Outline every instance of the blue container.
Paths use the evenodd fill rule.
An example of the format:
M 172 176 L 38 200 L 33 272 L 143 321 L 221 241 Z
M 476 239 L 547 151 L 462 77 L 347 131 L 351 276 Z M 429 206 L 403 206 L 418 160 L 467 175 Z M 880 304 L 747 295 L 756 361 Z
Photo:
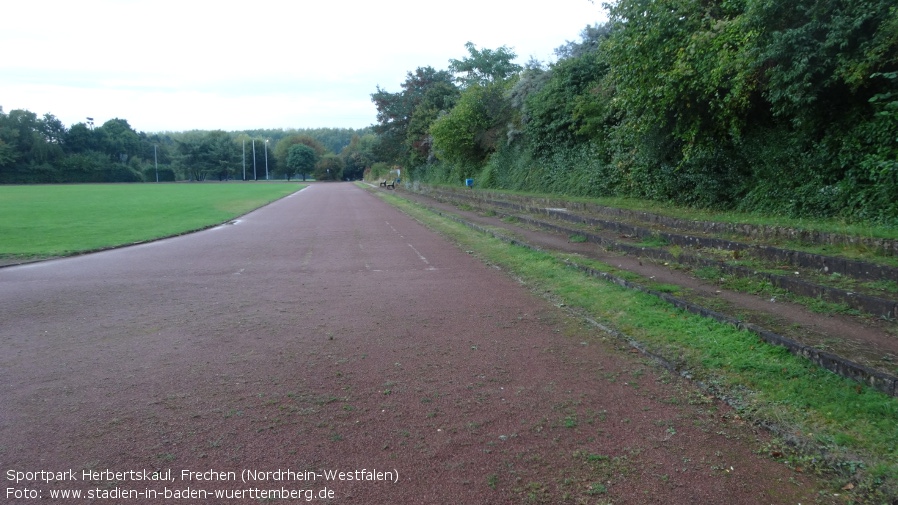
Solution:
M 470 178 L 465 180 L 465 185 L 468 187 L 473 187 L 474 181 L 474 179 L 470 179 Z

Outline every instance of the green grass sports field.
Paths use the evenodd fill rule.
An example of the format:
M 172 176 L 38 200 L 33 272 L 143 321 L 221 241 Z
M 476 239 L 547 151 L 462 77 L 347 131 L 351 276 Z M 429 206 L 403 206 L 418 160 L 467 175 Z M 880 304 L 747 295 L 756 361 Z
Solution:
M 215 183 L 50 185 L 18 186 L 0 186 L 0 258 L 7 259 L 60 256 L 170 236 L 219 224 L 301 189 L 301 185 L 294 183 Z

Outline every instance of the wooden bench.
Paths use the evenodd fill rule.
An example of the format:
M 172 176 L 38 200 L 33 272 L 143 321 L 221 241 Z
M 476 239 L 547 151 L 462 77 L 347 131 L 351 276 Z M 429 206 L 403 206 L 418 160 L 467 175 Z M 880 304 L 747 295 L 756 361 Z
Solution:
M 395 185 L 398 180 L 399 179 L 393 179 L 389 184 L 385 184 L 385 187 L 392 189 L 395 189 Z
M 385 179 L 386 180 L 382 180 L 379 185 L 382 187 L 386 187 L 387 185 L 387 180 Z

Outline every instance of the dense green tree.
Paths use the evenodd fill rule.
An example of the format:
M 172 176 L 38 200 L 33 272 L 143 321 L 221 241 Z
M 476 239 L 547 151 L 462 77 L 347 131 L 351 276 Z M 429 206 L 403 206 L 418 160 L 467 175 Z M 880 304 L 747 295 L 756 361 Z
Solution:
M 469 41 L 465 46 L 469 56 L 459 60 L 453 59 L 449 62 L 450 71 L 438 71 L 430 67 L 419 68 L 413 73 L 408 73 L 401 93 L 390 93 L 378 87 L 372 98 L 378 110 L 378 123 L 374 128 L 379 135 L 378 158 L 414 169 L 434 161 L 434 154 L 452 163 L 457 163 L 472 167 L 496 150 L 500 140 L 506 133 L 513 112 L 505 95 L 509 90 L 511 80 L 522 68 L 513 62 L 516 56 L 512 50 L 504 46 L 496 50 L 486 49 L 481 50 Z M 457 81 L 465 90 L 462 94 L 453 81 Z
M 344 177 L 353 180 L 359 180 L 363 178 L 365 170 L 373 165 L 376 159 L 374 154 L 378 140 L 376 135 L 370 133 L 363 136 L 356 135 L 351 139 L 350 144 L 343 148 L 340 154 L 344 161 Z
M 223 180 L 236 175 L 240 156 L 237 144 L 233 142 L 229 134 L 220 130 L 213 131 L 199 131 L 187 132 L 179 136 L 175 140 L 180 157 L 177 161 L 187 180 L 202 181 L 210 177 L 214 177 Z
M 16 159 L 16 153 L 13 146 L 9 145 L 2 139 L 0 139 L 0 171 L 4 168 L 12 165 Z
M 611 8 L 612 31 L 603 51 L 608 60 L 616 101 L 625 113 L 627 133 L 636 136 L 648 135 L 655 128 L 662 130 L 680 145 L 688 147 L 705 138 L 715 139 L 730 133 L 737 135 L 757 87 L 757 74 L 751 59 L 757 32 L 749 27 L 741 1 L 694 2 L 685 0 L 623 0 Z
M 52 114 L 46 113 L 41 120 L 39 120 L 37 127 L 45 142 L 51 144 L 60 145 L 64 143 L 67 130 L 62 122 Z
M 898 23 L 894 3 L 885 0 L 772 2 L 767 0 L 692 2 L 681 0 L 622 0 L 611 7 L 612 34 L 602 48 L 611 64 L 607 89 L 614 89 L 613 103 L 620 122 L 614 129 L 614 161 L 627 175 L 631 193 L 706 205 L 722 205 L 739 200 L 748 208 L 761 208 L 798 215 L 829 215 L 871 203 L 875 198 L 859 197 L 873 187 L 869 174 L 857 167 L 878 164 L 865 153 L 881 151 L 871 144 L 870 126 L 877 116 L 870 99 L 879 93 L 887 92 L 891 83 L 870 76 L 893 69 L 898 63 Z
M 7 115 L 0 107 L 0 166 L 2 179 L 11 182 L 31 182 L 29 173 L 34 174 L 34 182 L 52 182 L 59 179 L 55 164 L 65 155 L 57 137 L 63 133 L 57 129 L 62 125 L 55 117 L 49 114 L 41 118 L 31 111 L 19 109 L 12 110 Z M 9 179 L 2 174 L 8 174 Z
M 412 167 L 432 161 L 432 155 L 433 139 L 430 133 L 430 127 L 440 114 L 450 111 L 454 106 L 460 94 L 458 88 L 447 82 L 438 82 L 427 88 L 420 102 L 416 105 L 408 125 L 405 142 L 409 153 L 408 162 Z
M 522 105 L 524 129 L 534 154 L 538 157 L 545 157 L 560 149 L 567 149 L 601 136 L 609 115 L 610 91 L 606 89 L 603 79 L 607 73 L 608 66 L 599 50 L 592 50 L 573 57 L 560 60 L 546 72 L 540 88 L 527 94 Z
M 456 105 L 450 112 L 439 117 L 430 128 L 437 157 L 459 166 L 462 178 L 471 176 L 473 168 L 486 161 L 487 157 L 498 149 L 505 136 L 506 128 L 512 113 L 506 94 L 514 83 L 510 80 L 490 83 L 486 85 L 474 84 L 469 86 L 462 92 Z
M 134 170 L 143 174 L 144 181 L 152 182 L 174 181 L 177 177 L 171 165 L 174 159 L 177 148 L 171 134 L 138 132 L 140 144 L 138 153 L 130 158 L 128 164 Z
M 309 137 L 315 140 L 325 148 L 326 152 L 335 153 L 340 153 L 342 149 L 348 145 L 357 133 L 355 130 L 347 128 L 316 128 L 302 130 L 301 134 Z
M 338 181 L 343 179 L 344 164 L 343 159 L 336 155 L 331 153 L 327 153 L 321 158 L 316 165 L 314 175 L 317 180 Z
M 9 117 L 0 106 L 0 175 L 2 175 L 5 169 L 11 169 L 14 165 L 21 155 L 18 149 L 18 129 L 14 127 L 13 121 Z
M 291 148 L 295 145 L 303 145 L 307 146 L 313 150 L 318 158 L 328 152 L 326 147 L 319 141 L 307 134 L 294 134 L 283 138 L 277 142 L 273 149 L 273 156 L 277 165 L 281 167 L 285 167 L 289 164 L 288 157 Z M 303 174 L 312 174 L 310 170 Z
M 18 109 L 14 109 L 4 116 L 1 137 L 14 148 L 16 160 L 24 164 L 36 161 L 43 161 L 44 153 L 41 144 L 43 139 L 39 133 L 39 122 L 36 114 L 30 111 Z
M 768 204 L 796 215 L 827 215 L 839 213 L 850 218 L 881 219 L 898 215 L 898 210 L 891 202 L 898 200 L 898 186 L 895 175 L 880 169 L 893 166 L 889 158 L 896 141 L 886 133 L 890 129 L 881 98 L 898 90 L 898 81 L 884 77 L 898 69 L 898 6 L 887 0 L 852 1 L 835 0 L 830 2 L 798 2 L 782 4 L 758 1 L 750 3 L 748 11 L 759 31 L 757 64 L 763 84 L 763 95 L 774 118 L 767 121 L 796 141 L 786 155 L 797 161 L 788 172 L 773 170 L 769 161 L 751 177 L 755 179 L 780 178 L 786 183 L 771 187 L 772 198 L 763 198 L 762 191 L 767 185 L 754 185 L 749 191 L 749 203 L 761 205 Z
M 551 76 L 548 66 L 544 63 L 538 60 L 531 58 L 527 63 L 513 86 L 509 91 L 508 96 L 511 107 L 519 112 L 521 122 L 525 124 L 528 119 L 528 113 L 526 107 L 526 102 L 529 97 L 538 92 L 543 88 Z
M 586 26 L 580 33 L 580 41 L 568 41 L 563 45 L 558 47 L 553 51 L 559 60 L 574 58 L 578 58 L 586 54 L 600 49 L 601 44 L 605 42 L 610 33 L 610 24 L 596 24 Z
M 432 118 L 434 108 L 450 101 L 454 86 L 451 74 L 446 71 L 438 71 L 429 66 L 417 68 L 415 72 L 408 72 L 401 92 L 391 93 L 378 87 L 371 97 L 377 109 L 377 123 L 373 129 L 379 136 L 377 156 L 382 160 L 403 165 L 409 163 L 413 152 L 415 159 L 420 159 L 423 151 L 428 150 L 426 135 L 428 118 Z M 416 112 L 423 116 L 413 123 Z M 428 94 L 431 88 L 437 90 Z M 419 109 L 422 103 L 426 104 Z
M 157 162 L 161 165 L 170 165 L 172 158 L 172 151 L 175 146 L 174 141 L 169 134 L 164 134 L 158 133 L 148 134 L 139 132 L 140 144 L 139 156 L 145 160 Z
M 81 124 L 67 130 L 59 119 L 48 113 L 39 118 L 36 114 L 25 110 L 16 110 L 7 115 L 0 110 L 0 182 L 17 183 L 94 182 L 131 182 L 143 180 L 143 176 L 124 163 L 121 156 L 114 158 L 103 150 L 105 140 L 114 138 L 110 133 L 114 127 L 106 131 L 99 127 L 96 132 Z
M 271 146 L 275 146 L 283 139 L 293 136 L 305 136 L 313 139 L 325 148 L 326 152 L 338 153 L 350 142 L 353 136 L 368 133 L 367 129 L 337 128 L 308 128 L 292 129 L 257 129 L 238 132 L 232 132 L 234 136 L 240 138 L 242 134 L 248 139 L 269 139 Z
M 98 150 L 101 148 L 98 135 L 84 123 L 76 123 L 69 128 L 64 138 L 64 142 L 65 150 L 69 153 L 79 153 L 91 150 Z
M 129 157 L 139 153 L 140 149 L 140 139 L 137 133 L 129 124 L 125 119 L 116 118 L 107 121 L 98 129 L 102 139 L 102 148 L 112 158 L 123 163 L 127 162 Z
M 302 143 L 295 143 L 289 147 L 285 161 L 283 166 L 287 167 L 288 179 L 296 174 L 300 174 L 304 182 L 308 175 L 312 174 L 319 159 L 319 155 L 313 148 L 306 144 Z
M 749 3 L 748 12 L 759 33 L 760 64 L 766 81 L 765 94 L 777 115 L 808 119 L 808 115 L 815 115 L 819 109 L 835 107 L 835 113 L 865 101 L 879 89 L 890 84 L 870 78 L 874 73 L 893 71 L 898 63 L 898 6 L 887 0 L 835 0 L 827 2 L 771 2 L 757 0 Z
M 521 66 L 513 62 L 517 55 L 510 48 L 503 46 L 497 49 L 486 49 L 478 50 L 475 44 L 469 41 L 464 45 L 469 55 L 461 60 L 455 59 L 449 59 L 449 70 L 458 75 L 457 80 L 463 87 L 475 85 L 485 86 L 493 82 L 505 80 L 515 75 L 522 70 Z

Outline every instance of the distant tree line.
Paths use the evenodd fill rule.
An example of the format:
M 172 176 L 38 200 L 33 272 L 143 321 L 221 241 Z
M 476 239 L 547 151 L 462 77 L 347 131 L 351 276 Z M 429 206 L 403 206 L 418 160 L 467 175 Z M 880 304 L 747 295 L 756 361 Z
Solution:
M 11 184 L 53 183 L 189 181 L 245 179 L 264 179 L 267 173 L 270 179 L 315 178 L 321 180 L 361 179 L 364 171 L 375 162 L 373 151 L 376 138 L 369 130 L 323 128 L 313 129 L 269 129 L 240 132 L 226 132 L 221 130 L 154 133 L 136 132 L 125 119 L 111 119 L 96 127 L 91 121 L 74 124 L 68 128 L 56 117 L 48 113 L 41 117 L 28 110 L 13 110 L 6 114 L 0 106 L 0 183 Z M 296 167 L 288 163 L 286 147 L 295 144 L 307 145 L 314 153 L 311 163 Z
M 450 61 L 447 71 L 424 66 L 408 73 L 399 93 L 377 88 L 371 97 L 377 108 L 378 159 L 403 166 L 412 177 L 427 181 L 456 183 L 472 177 L 480 187 L 546 191 L 585 196 L 631 196 L 705 207 L 731 208 L 797 216 L 830 216 L 898 224 L 898 7 L 893 0 L 852 0 L 776 2 L 765 0 L 621 0 L 611 5 L 609 23 L 585 28 L 579 40 L 556 49 L 557 61 L 549 65 L 532 60 L 522 67 L 512 63 L 516 55 L 506 46 L 492 51 L 467 44 L 467 57 Z

